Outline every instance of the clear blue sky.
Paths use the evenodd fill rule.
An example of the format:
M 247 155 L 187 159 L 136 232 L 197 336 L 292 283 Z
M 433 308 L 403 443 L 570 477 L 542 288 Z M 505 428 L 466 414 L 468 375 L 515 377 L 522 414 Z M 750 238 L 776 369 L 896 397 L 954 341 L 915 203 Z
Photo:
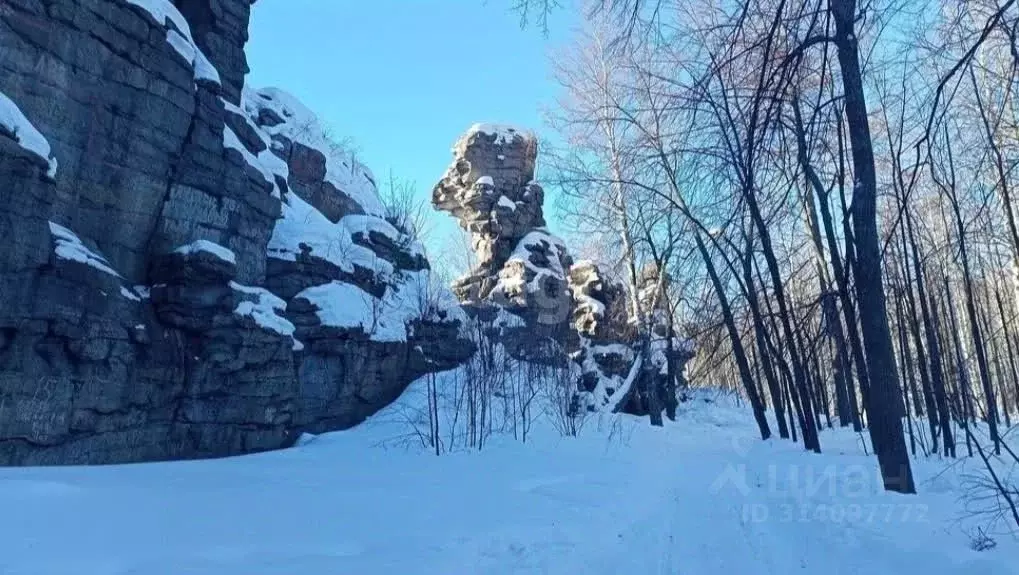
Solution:
M 512 0 L 260 0 L 254 5 L 247 54 L 251 71 L 247 81 L 253 87 L 276 86 L 294 94 L 321 117 L 337 136 L 353 138 L 360 160 L 372 169 L 381 185 L 391 169 L 397 177 L 415 181 L 420 197 L 430 197 L 430 191 L 451 160 L 450 149 L 456 138 L 474 122 L 508 123 L 528 127 L 543 135 L 541 107 L 552 104 L 559 90 L 550 75 L 549 52 L 568 38 L 572 28 L 570 12 L 561 9 L 551 21 L 548 38 L 533 25 L 521 30 L 519 14 L 511 11 Z M 428 243 L 433 250 L 439 248 L 455 226 L 450 216 L 436 213 L 440 221 Z

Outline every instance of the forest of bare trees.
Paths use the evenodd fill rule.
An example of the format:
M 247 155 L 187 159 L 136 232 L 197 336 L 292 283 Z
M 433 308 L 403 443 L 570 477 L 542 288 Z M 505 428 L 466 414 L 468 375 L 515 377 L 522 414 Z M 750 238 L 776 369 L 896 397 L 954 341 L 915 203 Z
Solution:
M 773 411 L 777 434 L 821 452 L 820 428 L 843 425 L 869 435 L 887 490 L 914 492 L 909 454 L 992 457 L 1007 448 L 1001 438 L 1019 412 L 1019 244 L 1014 169 L 1019 142 L 1019 108 L 1015 96 L 1019 58 L 1019 8 L 1013 0 L 604 0 L 586 6 L 581 38 L 554 59 L 564 96 L 549 118 L 562 140 L 546 161 L 546 176 L 562 193 L 562 207 L 572 227 L 596 244 L 600 259 L 631 287 L 648 262 L 665 267 L 673 279 L 668 295 L 679 331 L 698 342 L 699 356 L 689 367 L 693 380 L 739 389 L 754 409 L 763 439 L 773 435 L 765 411 Z M 535 0 L 523 3 L 532 19 L 564 5 Z

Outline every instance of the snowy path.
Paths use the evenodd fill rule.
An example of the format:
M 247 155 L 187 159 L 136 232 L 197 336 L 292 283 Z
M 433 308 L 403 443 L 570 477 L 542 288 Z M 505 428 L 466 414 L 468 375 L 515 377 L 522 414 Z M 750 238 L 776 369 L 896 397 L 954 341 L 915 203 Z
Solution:
M 688 406 L 678 422 L 656 432 L 637 422 L 621 441 L 592 429 L 580 439 L 564 440 L 547 433 L 525 446 L 501 439 L 479 454 L 430 455 L 371 447 L 380 430 L 365 429 L 325 437 L 298 449 L 228 460 L 93 468 L 0 469 L 0 572 L 4 575 L 253 575 L 594 573 L 779 575 L 810 573 L 879 575 L 904 573 L 990 575 L 1019 573 L 1019 547 L 1001 536 L 996 550 L 973 553 L 958 524 L 957 481 L 944 477 L 920 484 L 925 493 L 915 498 L 884 494 L 875 488 L 874 460 L 859 453 L 854 435 L 825 435 L 825 455 L 806 454 L 789 442 L 753 440 L 753 426 L 741 411 L 715 405 Z M 918 470 L 921 481 L 944 468 L 932 463 Z

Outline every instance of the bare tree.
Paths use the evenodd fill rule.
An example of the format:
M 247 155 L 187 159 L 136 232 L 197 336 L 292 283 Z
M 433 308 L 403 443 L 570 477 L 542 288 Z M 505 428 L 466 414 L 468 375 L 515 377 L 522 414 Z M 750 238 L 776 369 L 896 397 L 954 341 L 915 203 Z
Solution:
M 566 136 L 558 168 L 569 195 L 592 207 L 577 214 L 576 227 L 611 229 L 604 253 L 619 262 L 619 276 L 633 278 L 644 263 L 654 260 L 681 284 L 701 282 L 683 311 L 700 345 L 696 377 L 741 389 L 759 421 L 768 405 L 783 423 L 778 432 L 819 450 L 818 430 L 829 420 L 831 405 L 841 423 L 868 430 L 887 490 L 914 493 L 909 451 L 955 456 L 957 430 L 974 455 L 974 424 L 983 419 L 994 454 L 1008 447 L 1000 436 L 1019 408 L 1019 329 L 1019 238 L 1015 200 L 1015 157 L 1019 152 L 1019 108 L 1015 97 L 1019 73 L 1019 5 L 1013 0 L 859 2 L 855 0 L 607 0 L 588 3 L 583 16 L 598 20 L 597 36 L 581 38 L 577 59 L 563 59 L 562 83 L 573 99 L 562 106 L 556 125 Z M 520 2 L 530 19 L 555 7 L 551 1 Z

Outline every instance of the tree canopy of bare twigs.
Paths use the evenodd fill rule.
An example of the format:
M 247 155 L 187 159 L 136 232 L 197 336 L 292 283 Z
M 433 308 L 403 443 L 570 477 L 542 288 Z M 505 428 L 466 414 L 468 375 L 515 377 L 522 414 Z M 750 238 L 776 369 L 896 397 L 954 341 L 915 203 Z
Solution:
M 1019 64 L 1019 9 L 1014 0 L 602 0 L 580 5 L 585 24 L 575 43 L 554 59 L 563 96 L 550 121 L 565 142 L 549 159 L 570 225 L 597 244 L 601 260 L 634 287 L 637 270 L 651 262 L 670 272 L 677 324 L 698 340 L 700 355 L 691 368 L 704 384 L 737 386 L 752 404 L 764 438 L 771 434 L 764 410 L 774 410 L 780 436 L 803 440 L 806 449 L 821 450 L 818 429 L 834 424 L 867 430 L 888 490 L 913 492 L 909 453 L 956 455 L 957 442 L 974 451 L 974 427 L 985 428 L 992 453 L 1002 452 L 1001 436 L 1019 409 L 1019 334 L 1019 237 L 1015 201 L 1019 122 L 1016 93 Z M 521 1 L 528 19 L 556 8 L 555 2 Z

